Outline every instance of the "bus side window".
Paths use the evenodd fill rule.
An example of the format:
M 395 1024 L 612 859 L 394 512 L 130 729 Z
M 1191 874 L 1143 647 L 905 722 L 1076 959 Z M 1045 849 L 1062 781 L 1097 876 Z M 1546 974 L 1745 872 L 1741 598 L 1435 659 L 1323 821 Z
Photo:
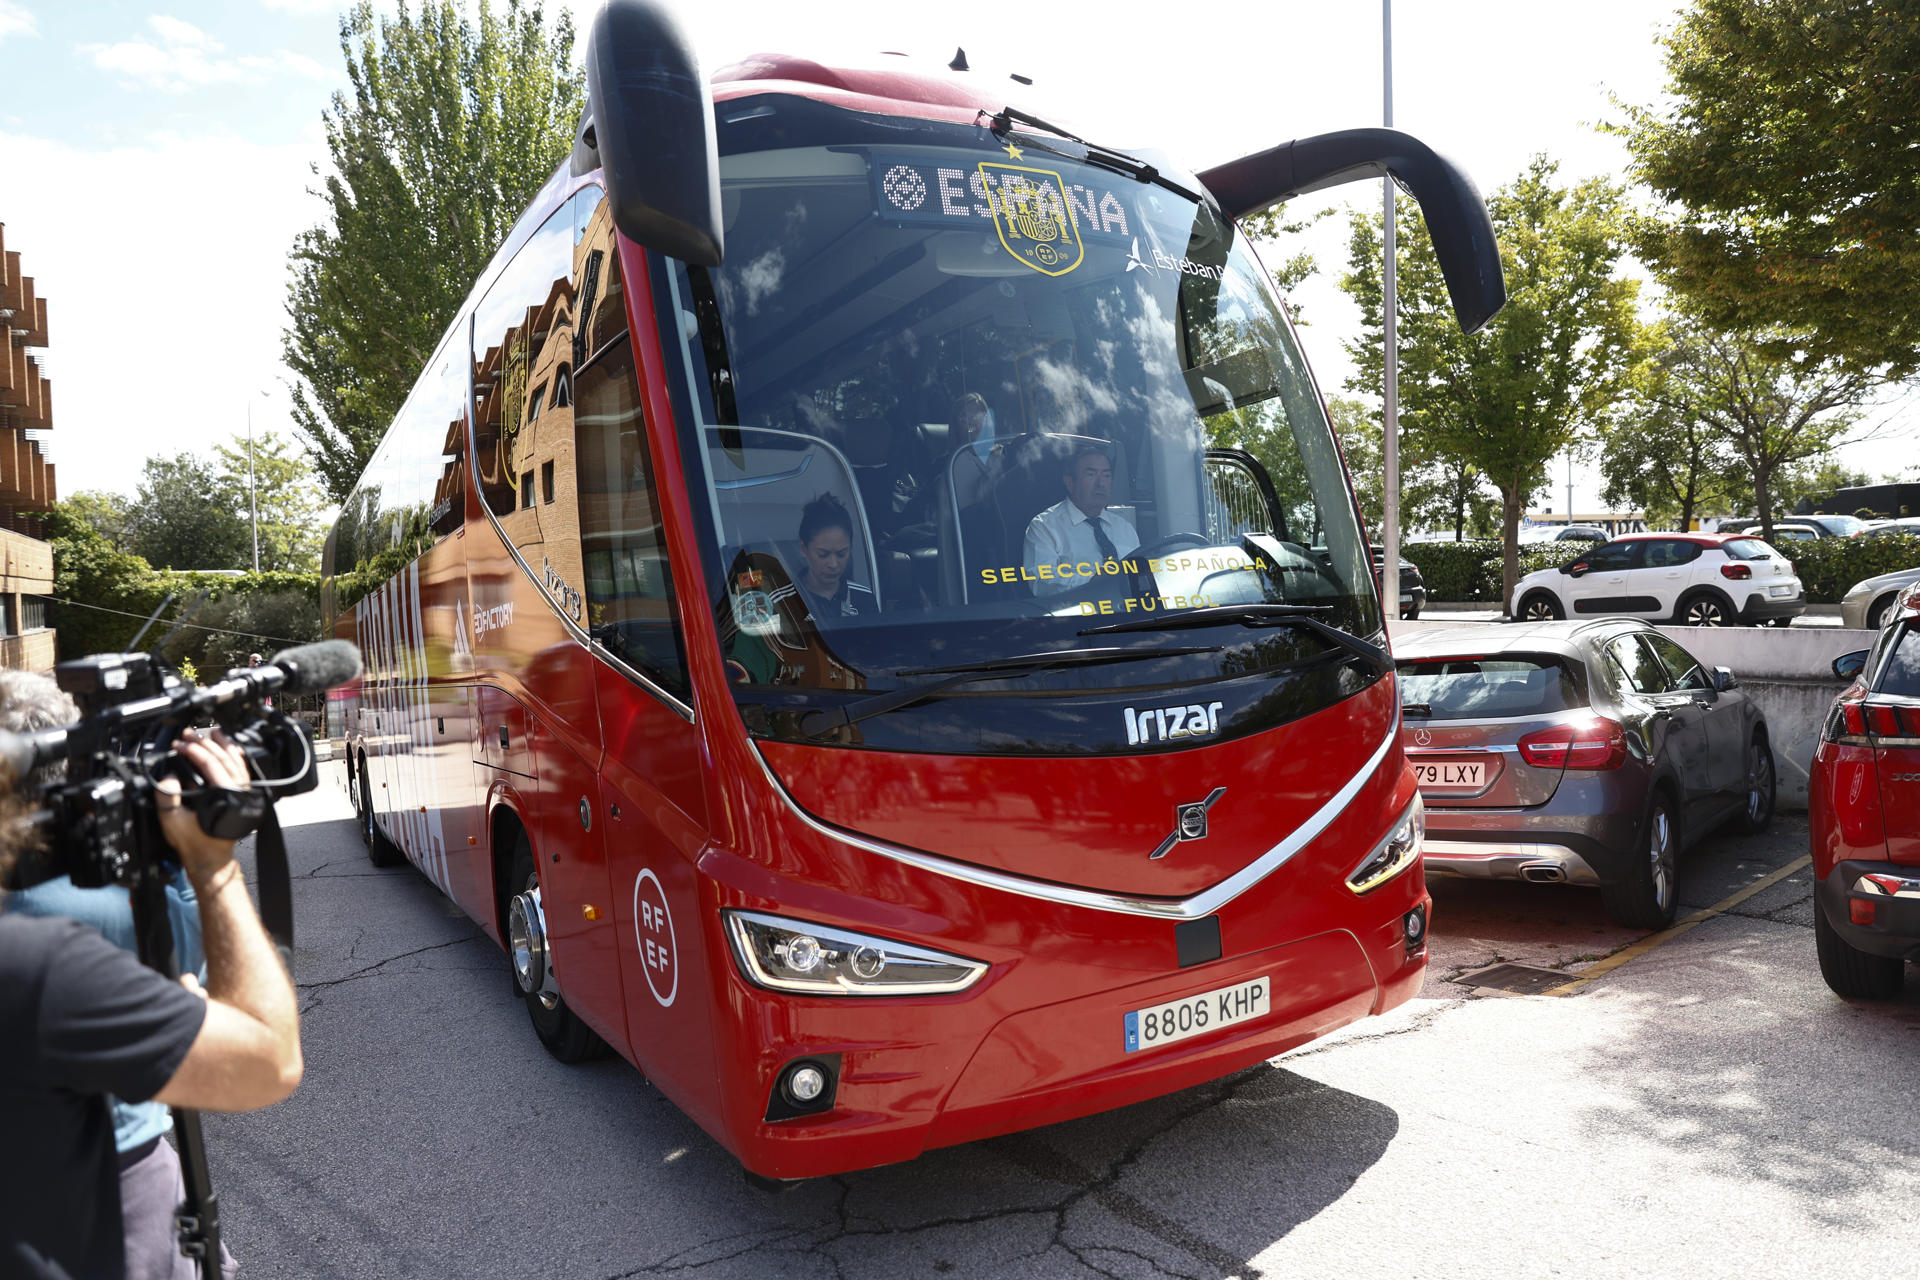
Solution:
M 630 343 L 623 335 L 576 375 L 573 390 L 580 540 L 584 565 L 588 626 L 596 643 L 679 698 L 690 697 L 684 643 L 677 621 L 672 584 Z

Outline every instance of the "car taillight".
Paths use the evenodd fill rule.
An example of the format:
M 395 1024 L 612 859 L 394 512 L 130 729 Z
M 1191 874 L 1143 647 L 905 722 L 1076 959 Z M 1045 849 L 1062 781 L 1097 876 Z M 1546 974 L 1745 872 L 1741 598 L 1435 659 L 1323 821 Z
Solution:
M 1742 563 L 1725 563 L 1720 566 L 1720 572 L 1723 577 L 1732 580 L 1751 580 L 1753 571 L 1749 565 Z
M 1626 746 L 1623 726 L 1616 721 L 1602 716 L 1584 722 L 1552 726 L 1523 736 L 1517 745 L 1522 758 L 1530 765 L 1542 768 L 1560 768 L 1582 770 L 1606 770 L 1620 767 L 1626 758 Z
M 1920 707 L 1901 706 L 1844 699 L 1832 708 L 1823 727 L 1822 740 L 1841 744 L 1872 747 L 1920 744 Z

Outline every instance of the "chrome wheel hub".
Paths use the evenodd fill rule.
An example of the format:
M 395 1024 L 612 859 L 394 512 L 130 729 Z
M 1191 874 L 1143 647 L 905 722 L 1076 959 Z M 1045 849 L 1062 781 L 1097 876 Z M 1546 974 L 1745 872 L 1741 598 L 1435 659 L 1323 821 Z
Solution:
M 1663 913 L 1673 900 L 1675 879 L 1672 846 L 1671 819 L 1663 809 L 1655 813 L 1649 842 L 1648 855 L 1650 862 L 1650 875 L 1656 901 Z
M 538 998 L 549 1010 L 556 1005 L 559 993 L 554 981 L 548 954 L 540 889 L 535 885 L 511 900 L 508 913 L 509 947 L 516 983 L 523 994 Z
M 1772 771 L 1769 755 L 1757 745 L 1750 750 L 1748 817 L 1751 822 L 1758 823 L 1766 813 L 1771 803 L 1772 781 Z

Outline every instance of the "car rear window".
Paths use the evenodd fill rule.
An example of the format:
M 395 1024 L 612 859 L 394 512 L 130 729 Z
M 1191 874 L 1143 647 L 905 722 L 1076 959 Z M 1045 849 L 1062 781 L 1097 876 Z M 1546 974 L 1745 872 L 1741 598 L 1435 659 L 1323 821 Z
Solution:
M 1502 655 L 1495 657 L 1470 656 L 1408 660 L 1397 664 L 1403 704 L 1430 708 L 1431 719 L 1474 719 L 1546 714 L 1586 706 L 1585 693 L 1566 665 L 1552 655 Z
M 1901 636 L 1887 662 L 1876 692 L 1898 696 L 1920 698 L 1920 630 L 1910 624 Z M 1409 699 L 1409 695 L 1403 694 L 1403 701 Z
M 1773 558 L 1775 554 L 1772 548 L 1765 542 L 1757 538 L 1735 538 L 1724 543 L 1722 549 L 1729 558 L 1737 560 L 1757 560 Z

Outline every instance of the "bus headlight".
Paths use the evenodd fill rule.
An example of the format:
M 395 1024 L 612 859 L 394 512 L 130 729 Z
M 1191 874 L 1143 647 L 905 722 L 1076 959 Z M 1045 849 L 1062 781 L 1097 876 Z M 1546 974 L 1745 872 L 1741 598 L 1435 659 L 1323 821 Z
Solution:
M 727 934 L 742 974 L 756 985 L 775 990 L 816 995 L 910 995 L 952 993 L 968 988 L 987 970 L 986 964 L 924 948 L 832 927 L 752 912 L 730 911 L 724 913 Z
M 1364 894 L 1391 879 L 1409 866 L 1418 858 L 1423 844 L 1425 828 L 1424 801 L 1417 792 L 1413 801 L 1386 835 L 1369 854 L 1347 877 L 1347 886 L 1357 894 Z

